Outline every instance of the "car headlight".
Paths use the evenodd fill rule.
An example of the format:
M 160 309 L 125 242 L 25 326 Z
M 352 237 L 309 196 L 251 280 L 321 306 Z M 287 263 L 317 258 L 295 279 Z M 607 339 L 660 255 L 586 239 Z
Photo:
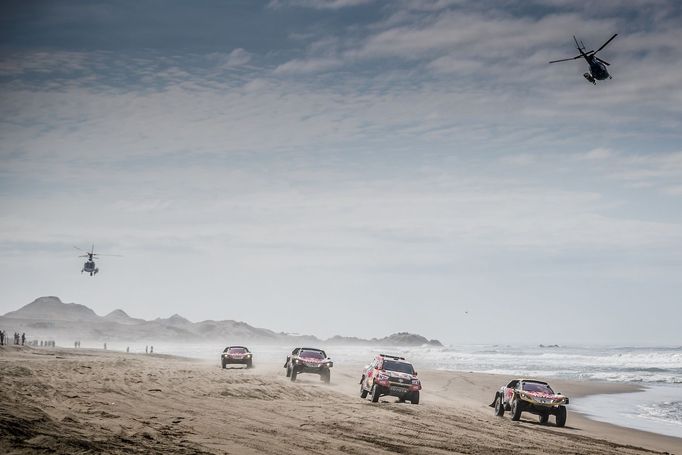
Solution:
M 419 379 L 412 379 L 411 383 L 414 385 L 419 385 L 420 383 Z
M 247 354 L 246 356 L 247 358 L 251 358 L 252 355 L 251 354 Z
M 385 381 L 389 380 L 389 376 L 385 374 L 381 373 L 377 375 L 377 380 L 381 381 Z

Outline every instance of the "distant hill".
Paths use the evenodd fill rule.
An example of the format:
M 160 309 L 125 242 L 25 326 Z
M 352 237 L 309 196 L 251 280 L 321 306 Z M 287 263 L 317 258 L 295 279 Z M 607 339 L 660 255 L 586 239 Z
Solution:
M 2 317 L 8 318 L 46 320 L 53 321 L 96 321 L 101 318 L 91 309 L 83 305 L 72 303 L 62 303 L 58 297 L 52 296 L 48 296 L 38 298 L 32 302 L 17 310 L 6 314 Z
M 120 309 L 115 310 L 105 316 L 99 316 L 87 306 L 73 303 L 63 303 L 57 296 L 41 297 L 19 309 L 8 313 L 0 318 L 0 327 L 10 332 L 19 331 L 35 337 L 49 337 L 72 340 L 78 339 L 96 341 L 124 340 L 129 341 L 187 341 L 232 340 L 264 342 L 311 343 L 324 341 L 310 335 L 292 335 L 254 327 L 244 322 L 229 320 L 192 322 L 176 313 L 168 318 L 158 318 L 150 321 L 131 317 L 124 311 Z M 328 344 L 373 344 L 387 346 L 416 346 L 425 345 L 442 346 L 438 340 L 430 340 L 420 335 L 401 332 L 382 338 L 375 338 L 368 340 L 352 337 L 336 336 L 325 341 Z

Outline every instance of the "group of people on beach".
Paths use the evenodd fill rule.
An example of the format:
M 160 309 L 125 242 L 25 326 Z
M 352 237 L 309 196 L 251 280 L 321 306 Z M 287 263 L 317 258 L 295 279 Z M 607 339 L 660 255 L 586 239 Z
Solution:
M 20 334 L 16 331 L 13 336 L 14 341 L 13 345 L 24 345 L 26 341 L 26 337 L 25 333 Z M 9 338 L 4 330 L 0 330 L 0 345 L 4 345 L 9 344 Z
M 33 340 L 26 343 L 28 346 L 37 347 L 55 347 L 57 343 L 53 340 Z
M 35 347 L 56 347 L 56 342 L 52 340 L 33 340 L 26 343 L 26 334 L 15 332 L 13 336 L 13 344 L 22 346 L 27 345 Z M 5 345 L 9 345 L 9 337 L 4 330 L 0 330 L 0 346 Z M 150 354 L 154 353 L 154 346 L 145 345 L 145 353 Z M 81 347 L 81 341 L 74 341 L 74 348 L 76 349 Z M 102 348 L 107 349 L 107 345 L 105 342 Z M 126 352 L 130 353 L 130 348 L 126 347 Z

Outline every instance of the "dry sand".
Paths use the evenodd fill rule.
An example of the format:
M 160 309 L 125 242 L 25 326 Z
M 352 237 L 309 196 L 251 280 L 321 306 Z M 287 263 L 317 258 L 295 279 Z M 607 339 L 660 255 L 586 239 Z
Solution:
M 316 375 L 302 375 L 296 384 L 286 379 L 282 366 L 256 364 L 255 370 L 221 369 L 217 362 L 207 362 L 160 355 L 145 355 L 87 350 L 0 347 L 0 453 L 154 453 L 173 454 L 218 453 L 241 454 L 341 453 L 356 454 L 401 453 L 518 454 L 635 454 L 668 452 L 682 454 L 682 440 L 594 422 L 569 411 L 567 428 L 539 425 L 535 416 L 525 414 L 521 422 L 512 422 L 508 417 L 496 418 L 488 406 L 495 389 L 509 378 L 484 374 L 420 371 L 424 388 L 421 405 L 401 404 L 389 396 L 376 405 L 358 397 L 359 366 L 334 366 L 331 385 L 322 385 Z M 629 386 L 584 382 L 553 381 L 559 390 L 570 396 L 631 390 Z

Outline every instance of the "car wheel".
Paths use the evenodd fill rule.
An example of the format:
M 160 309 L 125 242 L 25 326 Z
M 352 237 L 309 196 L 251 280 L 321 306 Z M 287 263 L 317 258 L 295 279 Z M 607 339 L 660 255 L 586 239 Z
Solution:
M 226 363 L 223 361 L 222 363 L 221 361 L 222 367 L 224 370 L 226 367 Z
M 292 368 L 288 367 L 286 369 L 286 377 L 290 377 L 291 375 L 291 369 Z
M 374 403 L 378 402 L 380 397 L 380 393 L 378 387 L 375 385 L 373 385 L 371 391 L 371 401 Z
M 297 375 L 297 371 L 294 369 L 291 370 L 290 378 L 291 382 L 295 382 Z
M 499 417 L 503 417 L 505 411 L 504 407 L 503 398 L 499 393 L 496 397 L 495 402 L 495 415 Z
M 324 371 L 320 374 L 322 382 L 326 384 L 329 384 L 330 382 L 330 370 L 326 369 L 328 370 Z
M 415 405 L 419 404 L 420 396 L 420 392 L 418 391 L 416 391 L 411 394 L 410 402 Z
M 547 424 L 549 420 L 549 414 L 547 413 L 543 414 L 540 414 L 539 417 L 539 423 L 545 425 L 543 424 Z
M 360 397 L 363 399 L 367 398 L 368 392 L 364 387 L 363 382 L 364 382 L 364 378 L 363 378 L 360 383 Z
M 567 413 L 565 406 L 559 406 L 556 413 L 556 425 L 559 427 L 564 427 L 566 423 Z
M 247 370 L 248 369 L 253 367 L 253 365 L 252 361 L 248 361 L 246 365 Z
M 511 405 L 511 409 L 512 415 L 511 420 L 516 421 L 520 420 L 522 412 L 522 405 L 523 407 L 521 400 L 518 398 L 514 398 Z

